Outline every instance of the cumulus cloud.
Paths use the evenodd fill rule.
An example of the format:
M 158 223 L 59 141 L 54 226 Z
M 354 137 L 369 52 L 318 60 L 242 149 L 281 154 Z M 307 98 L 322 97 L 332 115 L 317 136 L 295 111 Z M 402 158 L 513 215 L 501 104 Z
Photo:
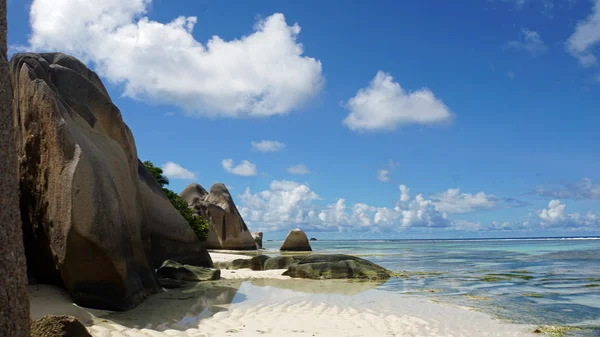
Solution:
M 342 198 L 333 203 L 324 205 L 320 202 L 321 198 L 306 185 L 291 181 L 273 181 L 268 190 L 252 193 L 248 187 L 240 197 L 240 211 L 245 220 L 256 229 L 267 231 L 287 229 L 301 225 L 305 230 L 337 231 L 347 229 L 363 231 L 399 230 L 410 228 L 422 227 L 433 228 L 444 228 L 452 225 L 451 221 L 445 213 L 437 210 L 431 200 L 427 200 L 420 194 L 411 200 L 410 191 L 404 184 L 400 186 L 400 199 L 394 207 L 378 207 L 362 203 L 347 204 L 346 200 Z
M 277 152 L 282 150 L 287 146 L 283 143 L 278 141 L 267 140 L 263 140 L 258 142 L 254 141 L 251 142 L 252 148 L 257 151 L 264 152 Z
M 310 174 L 310 170 L 303 164 L 296 164 L 298 165 L 294 165 L 288 168 L 288 172 L 291 174 L 298 175 L 305 175 Z
M 600 40 L 600 0 L 595 0 L 591 14 L 585 19 L 578 23 L 573 34 L 569 38 L 566 43 L 566 46 L 571 55 L 577 58 L 582 66 L 589 67 L 597 64 L 597 58 L 593 53 L 593 48 L 597 47 Z
M 403 125 L 412 124 L 426 125 L 440 123 L 449 122 L 453 116 L 449 109 L 440 99 L 436 98 L 432 91 L 426 88 L 412 92 L 408 92 L 397 83 L 390 74 L 379 71 L 368 87 L 360 89 L 355 96 L 349 99 L 346 105 L 350 112 L 348 116 L 343 120 L 343 124 L 354 131 L 389 131 L 394 130 Z
M 600 200 L 600 184 L 594 182 L 589 178 L 585 178 L 576 183 L 563 183 L 557 186 L 537 186 L 535 191 L 528 193 L 544 197 L 553 198 L 558 198 L 582 200 Z
M 459 188 L 451 188 L 444 192 L 432 195 L 436 208 L 441 211 L 449 213 L 466 213 L 478 210 L 489 209 L 496 208 L 498 199 L 495 196 L 480 192 L 474 194 L 466 193 L 461 193 Z
M 378 180 L 382 182 L 388 182 L 390 181 L 390 177 L 389 175 L 390 173 L 388 169 L 381 169 L 377 171 L 377 180 Z
M 584 215 L 577 213 L 566 213 L 566 204 L 562 204 L 560 200 L 556 199 L 550 201 L 547 208 L 542 209 L 538 213 L 539 218 L 543 227 L 574 227 L 580 229 L 584 229 L 593 226 L 600 226 L 600 218 L 597 214 L 590 212 Z
M 170 179 L 175 179 L 192 180 L 196 179 L 196 174 L 184 168 L 178 164 L 173 162 L 167 162 L 162 166 L 163 174 Z
M 222 166 L 226 172 L 236 175 L 243 176 L 255 176 L 257 173 L 256 165 L 244 159 L 239 165 L 235 166 L 233 159 L 224 159 L 222 162 Z
M 29 41 L 31 49 L 47 51 L 59 50 L 76 56 L 94 64 L 96 71 L 112 82 L 123 86 L 125 96 L 141 100 L 151 100 L 179 106 L 189 114 L 217 117 L 262 117 L 285 114 L 300 107 L 319 92 L 324 82 L 320 60 L 303 55 L 303 45 L 297 41 L 302 28 L 296 23 L 289 26 L 283 14 L 277 13 L 257 22 L 251 34 L 227 41 L 215 35 L 205 43 L 196 40 L 192 34 L 198 18 L 191 16 L 180 16 L 169 22 L 158 22 L 147 17 L 147 13 L 152 4 L 152 0 L 34 0 L 30 10 L 31 36 Z
M 515 40 L 507 42 L 507 47 L 525 51 L 532 55 L 538 55 L 543 53 L 547 51 L 547 47 L 541 38 L 538 32 L 530 30 L 523 28 L 521 31 L 519 40 Z

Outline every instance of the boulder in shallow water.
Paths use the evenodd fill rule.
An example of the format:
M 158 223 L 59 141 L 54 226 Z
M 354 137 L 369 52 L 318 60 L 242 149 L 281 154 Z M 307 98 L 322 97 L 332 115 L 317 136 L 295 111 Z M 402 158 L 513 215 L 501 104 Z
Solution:
M 228 266 L 227 269 L 243 269 L 250 268 L 251 264 L 251 259 L 236 259 L 232 261 L 231 261 Z
M 337 254 L 328 255 L 322 254 L 313 254 L 306 257 L 297 263 L 290 266 L 285 274 L 294 278 L 321 279 L 359 279 L 382 280 L 388 279 L 393 275 L 390 271 L 370 261 L 360 258 L 352 256 Z
M 276 256 L 278 257 L 273 257 L 265 261 L 263 269 L 265 270 L 282 269 L 286 269 L 293 264 L 302 259 L 301 257 L 283 256 Z
M 263 232 L 254 232 L 253 231 L 252 236 L 256 243 L 257 247 L 257 249 L 261 249 L 262 248 L 263 238 Z
M 207 281 L 220 279 L 220 270 L 181 264 L 167 259 L 160 268 L 157 269 L 157 275 L 162 286 L 164 279 L 191 282 Z M 165 283 L 170 283 L 170 281 L 166 281 Z
M 268 256 L 264 255 L 260 255 L 253 257 L 250 261 L 250 269 L 252 270 L 259 271 L 264 270 L 264 265 L 266 261 L 270 259 Z
M 312 251 L 310 244 L 306 235 L 302 230 L 298 229 L 294 229 L 288 233 L 284 242 L 280 248 L 281 251 Z
M 46 315 L 39 319 L 31 322 L 31 337 L 92 337 L 83 324 L 78 321 L 74 316 L 70 316 Z
M 187 186 L 179 195 L 194 209 L 194 213 L 208 220 L 210 226 L 208 236 L 205 245 L 207 249 L 252 250 L 257 249 L 257 245 L 249 230 L 237 209 L 229 192 L 223 183 L 214 183 L 208 193 L 201 185 L 193 183 Z

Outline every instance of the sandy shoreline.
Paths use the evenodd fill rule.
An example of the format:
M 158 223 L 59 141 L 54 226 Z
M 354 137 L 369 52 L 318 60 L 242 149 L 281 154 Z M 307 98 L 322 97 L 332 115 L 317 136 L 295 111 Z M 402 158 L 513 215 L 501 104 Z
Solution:
M 191 289 L 169 291 L 155 295 L 131 311 L 120 313 L 82 308 L 72 304 L 68 295 L 64 290 L 48 285 L 30 286 L 31 315 L 34 320 L 48 313 L 73 315 L 84 323 L 93 336 L 114 337 L 204 336 L 208 337 L 235 336 L 243 337 L 268 335 L 277 336 L 331 336 L 335 337 L 356 336 L 533 336 L 531 326 L 502 323 L 482 313 L 459 308 L 453 305 L 432 303 L 424 298 L 396 294 L 372 289 L 377 285 L 361 282 L 297 280 L 281 275 L 283 270 L 261 272 L 246 270 L 222 270 L 222 280 L 200 283 Z M 210 252 L 214 262 L 224 262 L 249 256 Z

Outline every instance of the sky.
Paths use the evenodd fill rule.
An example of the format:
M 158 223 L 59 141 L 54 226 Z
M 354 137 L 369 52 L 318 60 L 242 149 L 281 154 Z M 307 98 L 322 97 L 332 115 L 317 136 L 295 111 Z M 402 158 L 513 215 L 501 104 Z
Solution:
M 600 234 L 600 0 L 488 0 L 444 1 L 312 1 L 58 0 L 8 0 L 9 53 L 60 51 L 77 57 L 98 73 L 134 135 L 139 157 L 162 167 L 176 193 L 194 181 L 208 189 L 215 181 L 226 184 L 249 228 L 266 232 L 265 239 L 281 239 L 289 229 L 302 228 L 312 237 L 338 239 L 587 236 Z

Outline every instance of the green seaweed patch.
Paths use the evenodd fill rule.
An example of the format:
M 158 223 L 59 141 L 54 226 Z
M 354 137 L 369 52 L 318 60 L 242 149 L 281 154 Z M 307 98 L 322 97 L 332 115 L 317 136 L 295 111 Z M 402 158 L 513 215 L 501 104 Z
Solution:
M 488 282 L 509 281 L 516 278 L 518 279 L 525 280 L 529 280 L 533 278 L 533 276 L 529 275 L 514 274 L 508 273 L 506 274 L 488 274 L 480 278 L 481 281 Z
M 600 282 L 600 278 L 586 278 L 585 280 L 588 282 Z
M 412 290 L 415 292 L 423 292 L 434 293 L 438 293 L 443 292 L 443 289 L 435 288 L 417 288 Z
M 479 296 L 472 294 L 465 294 L 464 296 L 468 298 L 468 299 L 480 301 L 486 301 L 493 300 L 489 297 L 483 296 Z
M 600 287 L 600 284 L 588 284 L 583 286 L 585 287 L 583 288 L 591 288 Z
M 533 333 L 542 334 L 542 333 L 548 336 L 553 337 L 561 337 L 565 335 L 568 331 L 574 331 L 581 330 L 581 329 L 576 327 L 562 326 L 557 326 L 549 325 L 547 326 L 543 326 L 537 327 L 534 331 L 533 329 Z
M 511 271 L 510 272 L 510 273 L 519 274 L 532 274 L 532 272 L 525 270 L 513 270 Z
M 526 297 L 541 298 L 545 296 L 543 294 L 533 293 L 524 293 L 526 294 L 522 294 L 522 296 Z
M 417 277 L 421 277 L 421 278 L 437 276 L 447 274 L 447 272 L 439 272 L 419 271 L 402 271 L 400 272 L 395 272 L 394 271 L 393 276 L 402 278 Z

